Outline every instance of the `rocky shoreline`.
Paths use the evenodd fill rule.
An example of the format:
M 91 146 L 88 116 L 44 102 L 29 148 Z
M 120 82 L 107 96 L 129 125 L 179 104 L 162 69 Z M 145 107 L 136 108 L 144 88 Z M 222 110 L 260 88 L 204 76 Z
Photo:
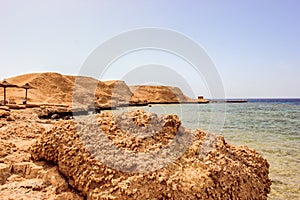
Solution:
M 88 77 L 67 76 L 55 73 L 43 73 L 39 74 L 29 74 L 11 78 L 7 80 L 18 85 L 23 85 L 27 83 L 35 89 L 28 94 L 27 104 L 18 104 L 24 94 L 24 90 L 10 88 L 6 93 L 12 96 L 9 101 L 16 100 L 16 104 L 11 103 L 0 107 L 0 199 L 10 200 L 33 199 L 68 199 L 73 200 L 86 199 L 90 200 L 95 199 L 266 199 L 270 189 L 271 182 L 268 176 L 269 170 L 269 164 L 261 155 L 254 150 L 247 147 L 230 145 L 220 136 L 198 130 L 191 130 L 182 126 L 179 118 L 175 115 L 164 115 L 160 116 L 140 110 L 128 112 L 117 115 L 110 111 L 104 111 L 124 106 L 142 106 L 154 104 L 185 103 L 208 103 L 201 96 L 196 101 L 184 95 L 179 88 L 163 86 L 128 86 L 122 81 L 108 81 L 104 82 Z
M 64 75 L 57 73 L 52 73 L 38 73 L 21 75 L 7 79 L 6 84 L 11 84 L 19 87 L 14 87 L 7 89 L 6 105 L 0 105 L 0 110 L 35 108 L 39 108 L 39 117 L 42 119 L 55 119 L 62 118 L 66 119 L 70 118 L 74 115 L 79 115 L 91 113 L 99 113 L 104 110 L 110 110 L 128 106 L 150 106 L 153 104 L 183 104 L 208 103 L 209 101 L 205 99 L 192 99 L 183 94 L 179 87 L 165 86 L 143 85 L 133 86 L 129 86 L 123 81 L 118 80 L 110 81 L 100 81 L 90 77 Z M 26 102 L 24 105 L 24 90 L 21 86 L 26 84 L 29 91 L 26 90 Z M 4 91 L 2 92 L 3 88 L 0 87 L 0 100 Z
M 23 110 L 0 111 L 0 171 L 1 175 L 0 186 L 0 199 L 117 199 L 238 199 L 266 199 L 270 189 L 271 182 L 268 176 L 269 164 L 263 157 L 254 150 L 243 146 L 234 146 L 229 144 L 221 137 L 213 137 L 208 149 L 206 142 L 210 134 L 198 130 L 192 131 L 181 126 L 180 119 L 173 115 L 160 116 L 142 111 L 136 111 L 115 115 L 110 112 L 104 112 L 95 115 L 81 116 L 82 118 L 69 120 L 39 119 L 37 107 Z M 127 162 L 117 155 L 113 157 L 117 162 L 113 164 L 100 162 L 93 138 L 99 143 L 100 139 L 96 131 L 100 131 L 119 148 L 131 152 L 138 153 L 155 152 L 162 149 L 172 141 L 185 141 L 192 136 L 193 140 L 186 146 L 177 146 L 183 153 L 171 159 L 169 164 L 151 171 L 155 165 L 151 165 L 146 161 L 136 160 L 136 164 Z M 174 147 L 171 152 L 167 150 L 160 154 L 167 159 L 173 156 Z M 84 138 L 92 138 L 88 144 Z M 93 118 L 98 123 L 95 124 L 89 117 Z M 78 119 L 83 120 L 78 123 Z

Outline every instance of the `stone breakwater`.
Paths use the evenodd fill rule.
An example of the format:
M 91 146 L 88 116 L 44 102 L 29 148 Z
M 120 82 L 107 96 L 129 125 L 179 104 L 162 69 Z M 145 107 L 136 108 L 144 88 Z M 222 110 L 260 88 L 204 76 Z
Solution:
M 210 150 L 205 149 L 207 140 L 211 135 L 200 130 L 192 131 L 181 126 L 179 118 L 174 115 L 168 115 L 160 116 L 142 111 L 133 111 L 117 115 L 107 112 L 83 118 L 76 123 L 72 121 L 66 121 L 58 122 L 52 129 L 45 131 L 35 144 L 31 148 L 31 155 L 34 160 L 46 160 L 55 163 L 70 185 L 89 199 L 266 199 L 270 189 L 271 182 L 268 176 L 269 170 L 269 164 L 263 157 L 254 150 L 244 146 L 235 146 L 227 143 L 222 136 L 214 137 Z M 152 155 L 143 160 L 132 158 L 132 154 L 120 154 L 119 151 L 132 153 L 136 155 Z M 152 163 L 150 159 L 157 155 L 150 152 L 159 152 L 157 163 Z M 161 166 L 163 157 L 169 162 Z M 113 150 L 112 146 L 118 147 Z M 170 148 L 165 148 L 168 144 Z

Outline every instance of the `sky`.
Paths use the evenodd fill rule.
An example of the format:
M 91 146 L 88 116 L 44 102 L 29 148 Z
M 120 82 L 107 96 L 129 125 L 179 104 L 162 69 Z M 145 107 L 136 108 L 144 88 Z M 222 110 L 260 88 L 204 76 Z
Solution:
M 222 81 L 226 98 L 286 97 L 284 98 L 300 97 L 300 1 L 294 0 L 187 0 L 183 1 L 175 0 L 80 0 L 53 0 L 49 1 L 29 0 L 0 0 L 0 80 L 21 74 L 37 72 L 58 72 L 64 74 L 78 75 L 84 64 L 94 50 L 110 39 L 124 32 L 147 27 L 152 27 L 174 31 L 189 38 L 203 48 L 212 61 Z M 169 84 L 167 82 L 157 80 L 156 74 L 160 73 L 158 66 L 162 65 L 169 70 L 162 69 L 170 83 L 176 85 L 176 80 L 184 80 L 192 89 L 195 95 L 201 94 L 210 98 L 212 91 L 203 74 L 198 76 L 192 71 L 189 63 L 179 61 L 180 57 L 157 51 L 142 50 L 121 57 L 112 63 L 108 74 L 100 78 L 108 79 L 123 79 L 131 84 L 143 84 L 143 80 L 139 79 L 135 80 L 131 73 L 143 74 L 143 70 L 137 70 L 146 66 L 150 68 L 154 65 L 152 72 L 148 69 L 144 70 L 153 78 L 153 83 Z M 189 94 L 186 87 L 183 91 Z M 94 78 L 100 77 L 95 73 Z M 147 83 L 151 82 L 150 78 Z

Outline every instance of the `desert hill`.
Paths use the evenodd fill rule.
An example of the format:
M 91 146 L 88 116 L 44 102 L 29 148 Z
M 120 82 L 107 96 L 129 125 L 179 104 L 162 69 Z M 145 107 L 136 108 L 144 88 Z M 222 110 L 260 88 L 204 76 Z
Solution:
M 10 83 L 21 86 L 27 83 L 36 88 L 28 91 L 28 102 L 33 103 L 47 103 L 71 105 L 73 102 L 88 105 L 86 104 L 94 103 L 97 105 L 109 104 L 110 106 L 114 100 L 115 101 L 120 103 L 125 102 L 137 103 L 142 102 L 164 103 L 169 102 L 180 102 L 192 100 L 185 96 L 179 88 L 166 86 L 133 86 L 129 87 L 124 81 L 117 80 L 109 81 L 100 81 L 90 77 L 76 76 L 64 75 L 57 73 L 35 73 L 22 75 L 6 79 Z M 7 88 L 7 99 L 15 99 L 16 103 L 21 103 L 25 93 L 24 89 L 20 88 Z M 3 88 L 0 88 L 0 98 L 3 98 Z
M 138 86 L 130 86 L 131 91 L 134 93 L 134 98 L 140 99 L 144 99 L 146 96 L 148 101 L 154 103 L 158 103 L 162 101 L 167 102 L 183 102 L 191 100 L 189 97 L 185 96 L 181 90 L 177 87 L 166 86 L 140 85 Z

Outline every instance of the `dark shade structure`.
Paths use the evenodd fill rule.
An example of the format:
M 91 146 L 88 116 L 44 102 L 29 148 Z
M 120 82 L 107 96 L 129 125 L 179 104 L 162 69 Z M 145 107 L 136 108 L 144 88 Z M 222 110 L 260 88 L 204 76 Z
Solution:
M 20 88 L 24 88 L 25 90 L 25 98 L 23 103 L 26 104 L 27 102 L 27 97 L 29 88 L 30 89 L 36 89 L 36 88 L 30 85 L 29 84 L 29 83 L 24 84 L 26 85 L 20 86 Z
M 1 82 L 0 83 L 0 87 L 3 87 L 4 89 L 4 105 L 6 105 L 6 88 L 10 88 L 8 87 L 14 88 L 12 87 L 18 88 L 18 86 L 14 84 L 9 83 L 5 80 Z

